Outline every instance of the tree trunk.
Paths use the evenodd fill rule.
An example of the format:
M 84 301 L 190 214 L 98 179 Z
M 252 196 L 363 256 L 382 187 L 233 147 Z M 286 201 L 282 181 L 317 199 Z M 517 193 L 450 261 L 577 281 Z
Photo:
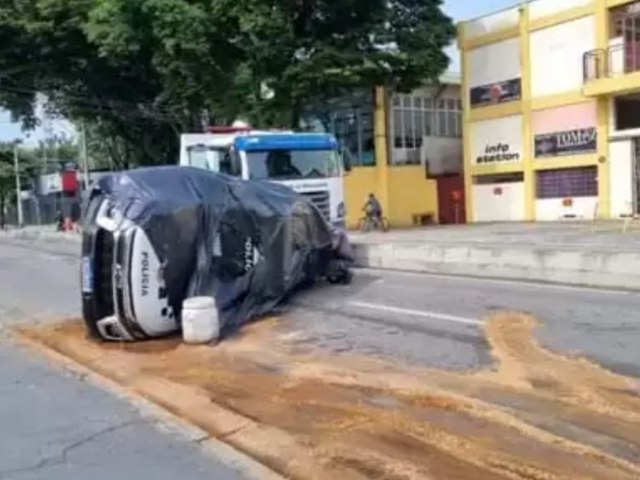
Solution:
M 297 100 L 293 100 L 291 107 L 291 114 L 290 123 L 291 121 L 290 127 L 295 131 L 300 129 L 301 111 L 301 103 Z

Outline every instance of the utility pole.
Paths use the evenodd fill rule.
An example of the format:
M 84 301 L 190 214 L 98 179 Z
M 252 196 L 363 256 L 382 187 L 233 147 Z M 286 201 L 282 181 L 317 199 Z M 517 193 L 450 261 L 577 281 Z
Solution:
M 84 176 L 85 190 L 88 190 L 89 186 L 89 168 L 88 164 L 87 143 L 87 136 L 86 125 L 83 119 L 81 124 L 82 134 L 82 146 L 81 144 L 82 151 L 81 155 L 82 155 L 83 168 L 84 172 Z
M 51 121 L 47 112 L 45 110 L 44 116 L 43 129 L 45 133 L 45 137 L 43 143 L 43 162 L 44 174 L 48 174 L 49 153 L 49 149 L 51 145 L 51 139 L 53 132 Z M 56 160 L 54 150 L 54 161 Z
M 22 229 L 23 223 L 23 212 L 22 208 L 21 187 L 20 175 L 19 160 L 19 146 L 21 142 L 20 140 L 14 140 L 14 170 L 15 174 L 16 194 L 17 218 L 18 227 Z
M 42 142 L 43 156 L 43 174 L 46 175 L 48 174 L 48 150 L 47 141 L 46 139 Z

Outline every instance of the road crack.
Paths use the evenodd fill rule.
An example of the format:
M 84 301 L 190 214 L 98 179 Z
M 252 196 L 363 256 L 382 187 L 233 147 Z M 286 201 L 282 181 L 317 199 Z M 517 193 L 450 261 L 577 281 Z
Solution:
M 67 445 L 57 454 L 43 459 L 32 465 L 14 469 L 0 471 L 0 480 L 3 480 L 29 473 L 66 464 L 70 453 L 79 448 L 87 444 L 95 441 L 103 437 L 137 425 L 153 423 L 148 420 L 136 420 L 126 422 L 108 427 L 79 439 Z

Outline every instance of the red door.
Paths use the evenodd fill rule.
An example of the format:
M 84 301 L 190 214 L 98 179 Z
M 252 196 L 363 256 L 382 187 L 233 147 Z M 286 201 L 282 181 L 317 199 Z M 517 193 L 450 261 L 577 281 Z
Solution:
M 460 176 L 447 176 L 437 178 L 438 195 L 439 215 L 439 224 L 459 224 L 466 223 L 464 186 L 464 179 Z

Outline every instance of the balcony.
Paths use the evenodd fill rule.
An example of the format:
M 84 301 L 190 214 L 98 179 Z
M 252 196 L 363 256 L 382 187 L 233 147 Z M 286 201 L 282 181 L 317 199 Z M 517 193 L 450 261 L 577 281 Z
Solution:
M 616 95 L 640 91 L 640 41 L 624 41 L 620 40 L 613 40 L 608 48 L 589 51 L 583 55 L 583 95 L 591 97 L 596 97 L 606 95 Z

